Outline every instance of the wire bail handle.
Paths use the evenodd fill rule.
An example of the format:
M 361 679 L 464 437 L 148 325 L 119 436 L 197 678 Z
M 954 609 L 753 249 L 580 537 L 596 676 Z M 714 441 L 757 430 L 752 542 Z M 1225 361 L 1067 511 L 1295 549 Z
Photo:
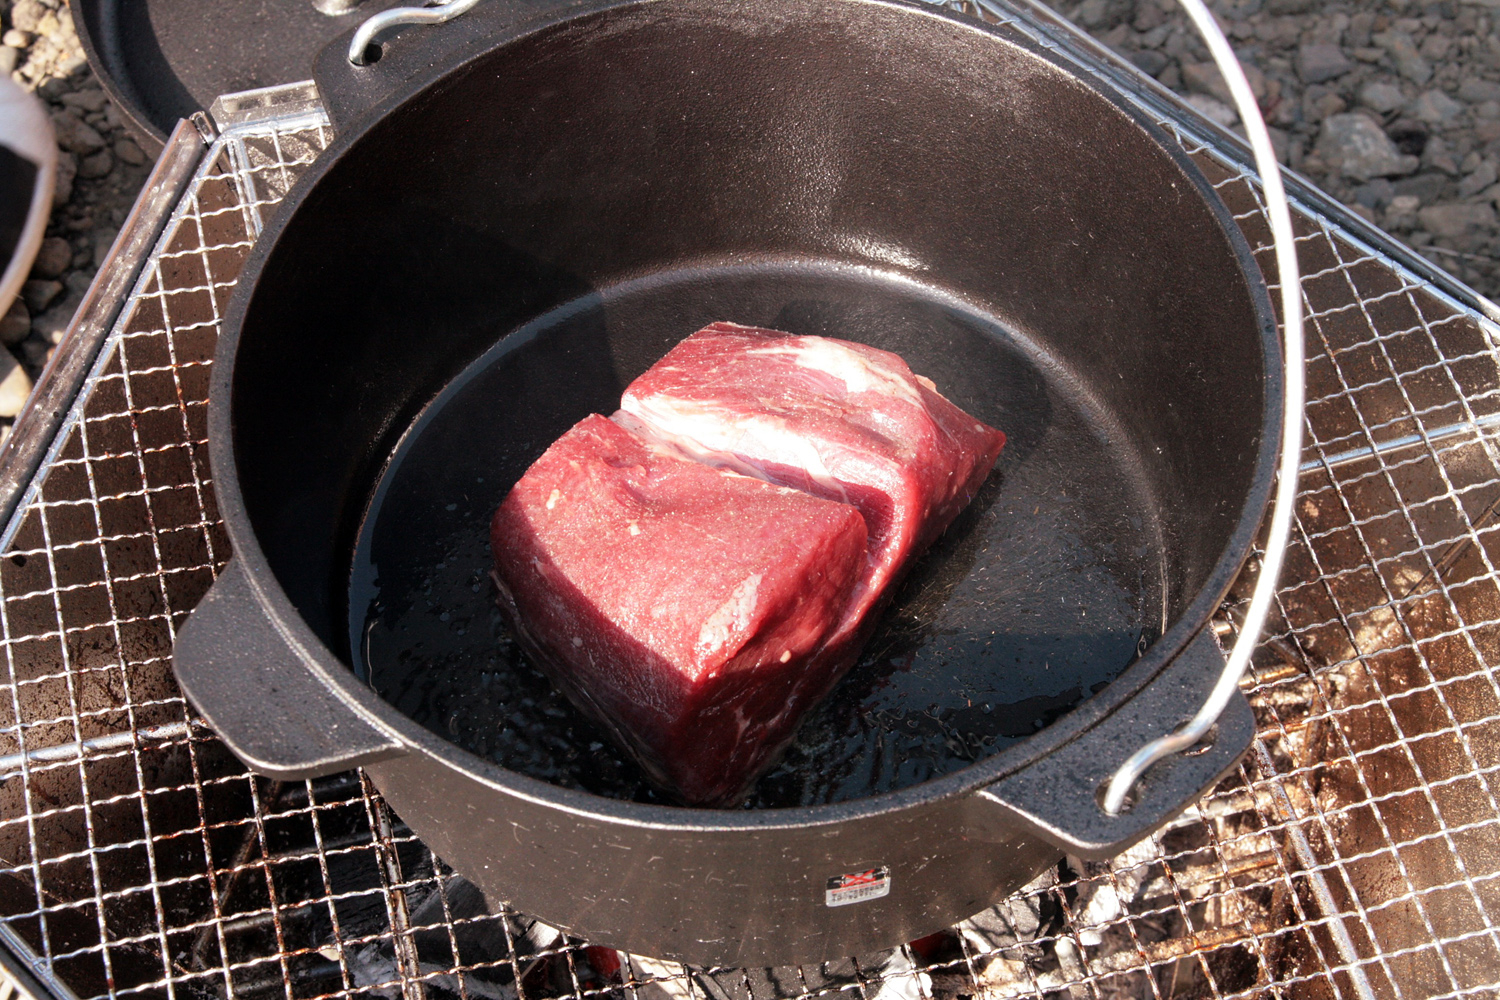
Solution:
M 352 37 L 348 54 L 348 61 L 355 66 L 363 66 L 373 61 L 368 58 L 370 48 L 379 33 L 395 26 L 411 24 L 440 24 L 459 16 L 475 6 L 480 0 L 435 0 L 433 5 L 422 7 L 395 7 L 374 15 L 361 24 Z
M 1278 165 L 1264 120 L 1236 55 L 1202 0 L 1179 0 L 1208 46 L 1214 61 L 1228 85 L 1239 116 L 1244 125 L 1262 183 L 1275 248 L 1282 306 L 1286 392 L 1277 487 L 1266 548 L 1246 616 L 1217 684 L 1193 718 L 1172 733 L 1148 742 L 1124 762 L 1106 785 L 1102 805 L 1106 813 L 1117 816 L 1125 806 L 1127 794 L 1142 774 L 1160 759 L 1192 747 L 1210 730 L 1235 692 L 1267 620 L 1290 534 L 1302 444 L 1302 422 L 1305 392 L 1303 318 L 1299 271 L 1290 213 Z

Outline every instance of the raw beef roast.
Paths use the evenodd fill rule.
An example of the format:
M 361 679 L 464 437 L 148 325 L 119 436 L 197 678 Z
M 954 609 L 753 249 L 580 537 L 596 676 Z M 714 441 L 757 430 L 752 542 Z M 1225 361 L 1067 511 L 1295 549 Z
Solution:
M 530 653 L 577 705 L 607 727 L 655 779 L 694 804 L 732 805 L 789 741 L 803 713 L 826 695 L 855 659 L 899 576 L 967 504 L 999 455 L 1005 436 L 958 409 L 894 354 L 850 342 L 716 323 L 687 338 L 628 388 L 613 421 L 591 415 L 563 436 L 527 471 L 496 513 L 491 536 L 503 606 Z

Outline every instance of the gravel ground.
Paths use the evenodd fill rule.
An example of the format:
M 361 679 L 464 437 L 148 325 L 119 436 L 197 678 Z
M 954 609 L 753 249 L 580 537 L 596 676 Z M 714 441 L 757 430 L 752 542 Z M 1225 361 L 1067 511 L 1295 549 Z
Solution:
M 1211 5 L 1247 70 L 1283 162 L 1488 297 L 1500 299 L 1500 235 L 1496 211 L 1500 189 L 1500 37 L 1495 30 L 1500 7 L 1443 0 L 1424 4 L 1409 0 L 1219 0 Z M 1171 0 L 1084 0 L 1055 7 L 1221 124 L 1236 125 L 1227 90 L 1196 33 Z
M 1495 30 L 1500 7 L 1439 0 L 1215 0 L 1212 5 L 1247 68 L 1284 162 L 1487 296 L 1500 299 L 1500 36 Z M 0 39 L 0 69 L 47 101 L 62 149 L 55 207 L 41 255 L 19 303 L 0 322 L 0 343 L 21 363 L 19 372 L 0 356 L 0 440 L 56 344 L 149 172 L 150 164 L 99 87 L 84 57 L 66 0 L 0 0 L 4 32 Z M 1235 126 L 1226 90 L 1196 34 L 1171 0 L 1064 0 L 1057 9 L 1216 120 Z

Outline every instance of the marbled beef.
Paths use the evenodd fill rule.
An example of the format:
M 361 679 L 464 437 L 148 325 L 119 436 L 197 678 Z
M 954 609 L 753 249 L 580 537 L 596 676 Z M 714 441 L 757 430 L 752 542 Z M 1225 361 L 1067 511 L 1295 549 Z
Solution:
M 966 415 L 892 353 L 845 341 L 718 323 L 693 334 L 628 387 L 613 421 L 591 415 L 563 436 L 527 472 L 496 513 L 491 534 L 503 605 L 529 651 L 573 701 L 611 731 L 654 778 L 694 804 L 733 805 L 790 740 L 803 714 L 825 696 L 853 663 L 901 572 L 953 521 L 986 477 L 1004 443 L 1004 434 Z

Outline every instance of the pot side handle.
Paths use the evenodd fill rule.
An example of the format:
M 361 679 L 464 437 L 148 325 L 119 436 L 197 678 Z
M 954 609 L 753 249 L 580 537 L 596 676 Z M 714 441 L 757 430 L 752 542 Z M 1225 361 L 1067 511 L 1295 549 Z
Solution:
M 1223 671 L 1224 657 L 1210 629 L 1205 628 L 1168 666 L 1131 699 L 1093 727 L 1051 753 L 977 793 L 979 797 L 1004 811 L 1010 819 L 1070 854 L 1093 860 L 1116 856 L 1160 827 L 1232 770 L 1255 736 L 1255 720 L 1245 696 L 1237 692 L 1215 725 L 1213 743 L 1157 762 L 1138 783 L 1126 809 L 1113 817 L 1102 809 L 1103 791 L 1121 762 L 1147 740 L 1168 733 L 1193 715 Z
M 484 0 L 443 24 L 414 23 L 395 26 L 377 35 L 378 57 L 362 66 L 349 62 L 350 44 L 359 28 L 343 33 L 320 51 L 312 70 L 318 90 L 335 132 L 340 132 L 397 93 L 414 93 L 434 68 L 453 67 L 499 41 L 518 26 L 542 18 L 555 11 L 582 5 L 585 0 Z M 412 0 L 411 6 L 421 7 L 420 0 Z
M 405 752 L 402 744 L 366 719 L 308 665 L 307 657 L 269 616 L 239 559 L 232 559 L 178 633 L 173 650 L 173 668 L 184 693 L 230 750 L 252 770 L 279 780 L 321 777 Z

